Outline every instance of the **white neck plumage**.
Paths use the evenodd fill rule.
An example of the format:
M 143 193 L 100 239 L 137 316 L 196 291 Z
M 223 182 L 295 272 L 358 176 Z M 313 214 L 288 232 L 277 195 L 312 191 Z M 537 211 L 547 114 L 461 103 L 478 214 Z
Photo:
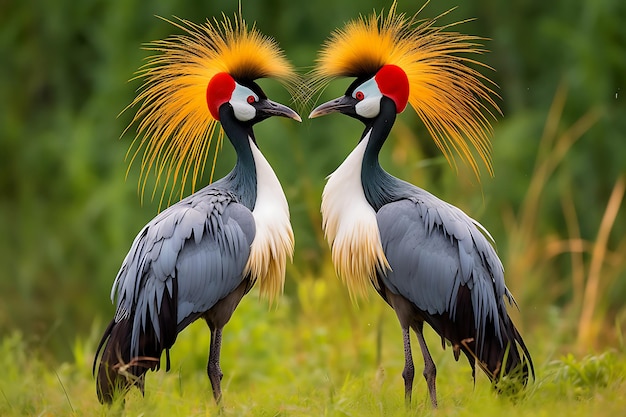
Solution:
M 294 246 L 294 237 L 290 222 L 289 207 L 281 185 L 276 175 L 267 161 L 253 141 L 249 138 L 256 169 L 257 190 L 255 206 L 252 212 L 256 226 L 255 238 L 251 246 L 251 252 L 246 268 L 246 273 L 251 273 L 252 277 L 259 280 L 261 295 L 267 296 L 271 301 L 281 294 L 284 286 L 286 262 L 287 258 L 292 258 Z
M 323 227 L 326 238 L 330 245 L 333 263 L 338 274 L 345 282 L 352 296 L 361 295 L 366 295 L 370 282 L 376 283 L 376 269 L 383 271 L 390 268 L 382 248 L 375 212 L 366 199 L 361 180 L 362 161 L 369 139 L 369 132 L 344 161 L 328 178 L 322 197 L 322 208 Z

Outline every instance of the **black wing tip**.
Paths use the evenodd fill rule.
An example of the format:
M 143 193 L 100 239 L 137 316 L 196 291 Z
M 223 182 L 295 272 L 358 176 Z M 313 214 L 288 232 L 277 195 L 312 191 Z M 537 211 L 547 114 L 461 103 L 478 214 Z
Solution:
M 96 354 L 95 352 L 92 368 L 92 376 L 96 377 L 96 369 L 98 365 L 99 361 L 98 360 L 101 356 L 101 351 L 104 355 L 104 349 L 106 344 L 109 339 L 115 324 L 115 318 L 109 322 L 109 323 L 103 334 L 98 345 L 96 349 Z

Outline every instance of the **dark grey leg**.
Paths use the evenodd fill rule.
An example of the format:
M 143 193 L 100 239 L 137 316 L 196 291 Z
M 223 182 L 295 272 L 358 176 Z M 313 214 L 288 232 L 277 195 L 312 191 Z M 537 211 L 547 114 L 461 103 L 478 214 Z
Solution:
M 423 322 L 422 322 L 415 326 L 416 335 L 421 349 L 425 364 L 423 374 L 427 384 L 431 401 L 433 408 L 437 408 L 436 387 L 436 367 L 427 347 L 423 334 Z
M 211 329 L 211 342 L 207 370 L 208 376 L 212 385 L 213 395 L 217 403 L 219 404 L 222 396 L 221 387 L 221 380 L 223 376 L 219 362 L 222 337 L 222 328 Z
M 410 331 L 409 327 L 403 327 L 402 329 L 404 346 L 405 360 L 405 366 L 402 374 L 405 384 L 405 403 L 408 408 L 411 404 L 412 389 L 414 377 L 414 366 L 411 349 L 410 342 Z

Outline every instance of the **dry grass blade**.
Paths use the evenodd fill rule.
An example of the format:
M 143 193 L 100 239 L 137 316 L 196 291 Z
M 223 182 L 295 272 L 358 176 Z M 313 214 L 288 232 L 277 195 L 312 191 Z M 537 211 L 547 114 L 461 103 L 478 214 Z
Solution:
M 600 225 L 597 238 L 593 249 L 586 286 L 583 298 L 582 311 L 579 323 L 578 332 L 578 342 L 580 346 L 589 346 L 594 339 L 598 331 L 593 324 L 594 315 L 598 299 L 598 295 L 600 284 L 602 267 L 604 263 L 607 252 L 608 240 L 624 196 L 626 186 L 625 177 L 623 176 L 617 180 L 610 197 L 603 217 Z
M 510 242 L 508 258 L 510 262 L 507 268 L 511 288 L 523 288 L 530 293 L 534 292 L 527 282 L 518 281 L 525 277 L 537 275 L 540 269 L 547 266 L 552 256 L 561 250 L 562 241 L 548 241 L 543 237 L 539 236 L 537 228 L 541 209 L 542 197 L 550 180 L 575 143 L 596 123 L 600 115 L 598 109 L 591 109 L 565 130 L 559 133 L 564 108 L 567 100 L 567 89 L 562 83 L 557 90 L 548 114 L 540 142 L 533 172 L 519 212 L 515 214 L 511 212 L 505 221 Z M 581 241 L 572 222 L 577 222 L 575 212 L 564 212 L 568 225 L 568 232 L 573 233 L 566 241 L 572 245 L 572 249 L 577 251 L 580 246 L 586 246 Z
M 72 412 L 73 413 L 75 413 L 75 410 L 73 406 L 68 393 L 57 371 L 55 370 L 54 372 L 67 400 L 67 401 Z
M 567 90 L 563 83 L 558 89 L 548 115 L 539 148 L 535 167 L 523 205 L 521 212 L 520 230 L 532 231 L 535 224 L 541 195 L 550 177 L 576 141 L 594 125 L 598 119 L 599 115 L 597 111 L 591 110 L 584 115 L 566 131 L 558 136 L 557 131 L 566 101 Z

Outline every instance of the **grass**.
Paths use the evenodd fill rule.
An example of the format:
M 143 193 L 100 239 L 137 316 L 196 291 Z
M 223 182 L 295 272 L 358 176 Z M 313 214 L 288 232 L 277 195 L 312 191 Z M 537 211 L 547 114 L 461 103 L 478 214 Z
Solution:
M 73 360 L 60 364 L 47 360 L 18 333 L 4 339 L 0 346 L 0 416 L 91 416 L 240 416 L 326 416 L 467 415 L 552 416 L 557 413 L 570 416 L 610 415 L 626 408 L 626 355 L 623 347 L 587 356 L 576 356 L 563 350 L 558 337 L 542 337 L 540 332 L 523 332 L 536 364 L 537 378 L 520 397 L 514 398 L 496 395 L 485 375 L 478 374 L 475 386 L 472 381 L 469 367 L 465 361 L 455 362 L 450 349 L 442 350 L 439 340 L 432 330 L 427 333 L 427 339 L 438 369 L 438 396 L 440 409 L 432 411 L 424 380 L 416 373 L 412 409 L 405 410 L 401 375 L 403 360 L 400 330 L 392 311 L 374 296 L 356 306 L 340 298 L 348 296 L 337 280 L 304 280 L 297 300 L 283 299 L 277 307 L 270 309 L 253 295 L 246 297 L 225 329 L 222 357 L 224 400 L 220 410 L 210 395 L 210 385 L 204 370 L 210 334 L 202 322 L 195 323 L 182 333 L 172 351 L 172 371 L 148 373 L 145 398 L 134 388 L 127 396 L 125 401 L 106 408 L 97 402 L 91 364 L 98 335 L 103 326 L 96 324 L 92 335 L 77 339 L 72 346 Z M 422 368 L 420 350 L 413 341 L 417 370 Z

